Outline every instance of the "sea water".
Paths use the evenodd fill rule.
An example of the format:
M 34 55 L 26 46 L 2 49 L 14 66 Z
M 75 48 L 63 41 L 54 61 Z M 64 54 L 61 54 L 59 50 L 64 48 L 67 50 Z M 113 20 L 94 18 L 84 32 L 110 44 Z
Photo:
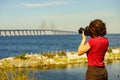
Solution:
M 0 58 L 2 58 L 14 56 L 18 55 L 22 53 L 26 53 L 31 54 L 41 53 L 45 52 L 52 51 L 54 52 L 63 50 L 66 51 L 77 51 L 78 46 L 79 46 L 81 39 L 81 35 L 43 35 L 41 36 L 1 36 L 0 39 Z M 120 47 L 120 34 L 109 34 L 105 37 L 108 37 L 109 41 L 109 47 Z
M 34 72 L 34 76 L 36 80 L 85 80 L 86 73 L 87 67 L 88 66 L 83 65 L 85 66 L 78 65 L 80 66 L 76 65 L 78 66 L 65 67 L 61 69 L 62 68 L 57 69 L 43 70 L 39 70 L 39 69 L 32 71 Z M 114 63 L 106 64 L 106 66 L 108 74 L 108 80 L 120 80 L 120 67 L 119 69 L 120 65 L 120 62 L 112 62 Z

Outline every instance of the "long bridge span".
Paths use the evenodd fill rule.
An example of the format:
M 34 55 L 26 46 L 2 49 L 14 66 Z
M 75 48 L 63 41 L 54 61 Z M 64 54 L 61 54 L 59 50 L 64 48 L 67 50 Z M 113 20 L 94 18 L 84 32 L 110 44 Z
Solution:
M 56 30 L 49 30 L 35 29 L 17 29 L 19 30 L 15 29 L 11 30 L 13 29 L 9 30 L 11 29 L 7 30 L 0 30 L 0 36 L 32 36 L 45 35 L 71 35 L 78 34 L 78 33 L 74 31 L 70 31 Z

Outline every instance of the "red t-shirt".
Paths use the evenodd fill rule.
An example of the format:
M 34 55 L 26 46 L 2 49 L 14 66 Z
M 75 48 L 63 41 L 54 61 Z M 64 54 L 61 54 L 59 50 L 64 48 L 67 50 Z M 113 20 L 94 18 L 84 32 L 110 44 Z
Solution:
M 87 53 L 88 61 L 88 65 L 91 66 L 104 66 L 104 57 L 106 52 L 108 48 L 109 43 L 107 38 L 103 37 L 97 37 L 95 38 L 90 38 L 88 41 L 89 44 L 91 48 L 90 49 Z

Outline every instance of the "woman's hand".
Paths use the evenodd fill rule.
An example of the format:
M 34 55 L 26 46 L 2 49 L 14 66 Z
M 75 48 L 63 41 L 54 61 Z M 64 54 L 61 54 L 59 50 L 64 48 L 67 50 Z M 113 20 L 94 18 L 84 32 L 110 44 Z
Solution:
M 85 39 L 85 41 L 87 37 L 84 33 L 84 31 L 82 31 L 82 39 Z
M 90 46 L 88 42 L 86 44 L 86 39 L 87 37 L 84 33 L 84 31 L 82 31 L 82 39 L 80 44 L 78 48 L 78 55 L 81 55 L 87 52 L 90 48 Z

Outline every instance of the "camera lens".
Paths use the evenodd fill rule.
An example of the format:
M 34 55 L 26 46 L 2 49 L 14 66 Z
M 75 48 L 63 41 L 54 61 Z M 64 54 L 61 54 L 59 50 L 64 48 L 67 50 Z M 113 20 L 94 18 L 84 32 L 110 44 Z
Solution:
M 82 31 L 86 30 L 84 28 L 80 28 L 79 30 L 79 34 L 82 34 Z
M 84 34 L 87 36 L 91 35 L 90 34 L 88 25 L 86 28 L 82 28 L 82 27 L 78 30 L 79 34 L 82 34 L 82 31 L 84 31 Z

